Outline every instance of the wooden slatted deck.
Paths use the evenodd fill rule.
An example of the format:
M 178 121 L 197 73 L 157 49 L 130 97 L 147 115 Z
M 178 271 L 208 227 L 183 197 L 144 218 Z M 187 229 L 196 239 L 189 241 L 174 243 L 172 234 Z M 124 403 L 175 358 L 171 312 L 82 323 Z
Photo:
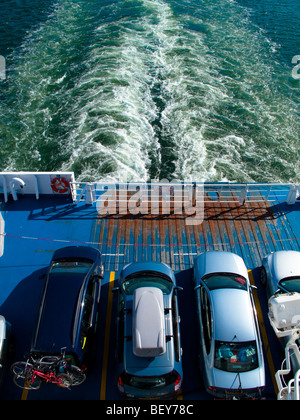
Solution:
M 279 212 L 277 206 L 266 201 L 257 203 L 246 203 L 242 205 L 235 203 L 206 203 L 204 209 L 204 219 L 201 224 L 186 225 L 186 216 L 173 214 L 167 215 L 138 215 L 134 216 L 130 214 L 122 215 L 118 214 L 102 216 L 98 216 L 95 223 L 93 241 L 98 243 L 105 258 L 105 266 L 107 270 L 113 270 L 117 271 L 125 264 L 136 261 L 160 261 L 169 264 L 174 271 L 183 270 L 193 267 L 194 256 L 198 253 L 209 250 L 222 250 L 234 252 L 243 257 L 249 269 L 260 265 L 262 257 L 270 252 L 283 249 L 299 249 L 299 238 L 296 237 L 284 212 Z

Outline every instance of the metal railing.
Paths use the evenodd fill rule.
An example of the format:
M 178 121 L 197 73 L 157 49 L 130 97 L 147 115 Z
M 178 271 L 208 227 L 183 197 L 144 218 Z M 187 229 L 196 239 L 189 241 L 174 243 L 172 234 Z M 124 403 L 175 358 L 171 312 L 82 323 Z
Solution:
M 139 183 L 135 182 L 121 183 L 98 182 L 92 183 L 87 183 L 71 182 L 76 202 L 83 201 L 87 204 L 91 204 L 97 201 L 105 200 L 107 203 L 116 202 L 122 207 L 132 200 L 139 201 L 140 205 L 153 204 L 171 204 L 175 205 L 186 202 L 195 203 L 197 199 L 204 203 L 236 203 L 240 205 L 247 203 L 266 202 L 280 202 L 284 201 L 288 204 L 294 204 L 299 196 L 300 186 L 293 184 L 282 184 L 278 183 L 266 184 L 208 183 L 169 183 L 165 182 L 157 183 Z

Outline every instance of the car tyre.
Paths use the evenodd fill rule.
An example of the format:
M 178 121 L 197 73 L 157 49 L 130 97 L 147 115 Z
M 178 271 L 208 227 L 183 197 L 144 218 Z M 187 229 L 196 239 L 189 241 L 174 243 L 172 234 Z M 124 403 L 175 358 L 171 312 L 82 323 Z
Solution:
M 264 267 L 261 267 L 260 275 L 260 279 L 261 283 L 265 288 L 267 281 L 267 275 L 266 271 Z

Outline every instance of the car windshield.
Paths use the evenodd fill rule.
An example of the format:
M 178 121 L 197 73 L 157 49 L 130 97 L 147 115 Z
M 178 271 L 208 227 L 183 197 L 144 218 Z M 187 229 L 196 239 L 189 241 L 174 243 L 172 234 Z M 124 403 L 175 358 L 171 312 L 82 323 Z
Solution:
M 250 371 L 258 367 L 257 347 L 255 341 L 241 342 L 233 342 L 215 341 L 215 359 L 214 364 L 215 368 L 225 371 L 232 372 L 245 372 Z
M 137 288 L 142 287 L 156 287 L 160 289 L 164 294 L 170 294 L 173 286 L 172 280 L 167 276 L 161 273 L 149 272 L 139 272 L 130 275 L 123 281 L 122 285 L 124 292 L 128 295 L 132 295 Z
M 50 272 L 51 274 L 55 273 L 55 274 L 59 273 L 74 274 L 87 274 L 93 264 L 93 261 L 88 259 L 82 258 L 75 258 L 77 259 L 67 258 L 69 259 L 65 259 L 55 260 L 52 265 Z
M 232 288 L 244 290 L 247 290 L 247 282 L 245 278 L 239 275 L 223 273 L 218 273 L 216 274 L 208 275 L 202 279 L 203 281 L 207 286 L 209 290 L 221 289 L 226 288 Z
M 122 378 L 124 384 L 129 385 L 136 388 L 147 389 L 151 389 L 164 386 L 170 385 L 176 381 L 178 374 L 174 369 L 173 371 L 167 374 L 159 376 L 137 376 L 126 373 L 123 373 Z
M 290 292 L 296 292 L 300 293 L 300 277 L 295 277 L 293 278 L 288 278 L 284 279 L 279 282 L 279 287 L 281 286 L 286 290 Z

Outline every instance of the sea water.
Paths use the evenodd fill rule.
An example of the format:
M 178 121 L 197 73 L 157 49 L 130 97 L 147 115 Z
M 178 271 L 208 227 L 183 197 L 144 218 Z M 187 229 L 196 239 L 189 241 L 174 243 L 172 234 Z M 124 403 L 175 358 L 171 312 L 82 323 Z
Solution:
M 74 171 L 77 179 L 84 181 L 108 180 L 112 181 L 171 180 L 258 182 L 300 182 L 299 154 L 300 140 L 300 68 L 300 13 L 299 0 L 40 0 L 2 0 L 0 7 L 0 52 L 2 67 L 0 83 L 0 170 L 61 171 Z

